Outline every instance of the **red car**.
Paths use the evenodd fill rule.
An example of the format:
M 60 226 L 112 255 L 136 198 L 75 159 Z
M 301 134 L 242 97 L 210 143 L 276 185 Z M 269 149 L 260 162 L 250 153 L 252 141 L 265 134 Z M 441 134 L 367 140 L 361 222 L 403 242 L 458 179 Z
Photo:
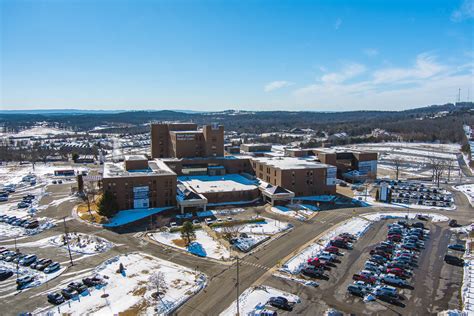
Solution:
M 331 253 L 335 254 L 339 253 L 339 248 L 334 246 L 328 246 L 323 250 L 328 252 Z
M 312 266 L 317 268 L 322 267 L 323 269 L 326 265 L 326 263 L 318 258 L 310 258 L 312 259 L 308 259 L 307 263 Z
M 369 284 L 374 284 L 376 282 L 376 278 L 374 277 L 363 275 L 358 274 L 354 274 L 353 276 L 353 280 L 358 281 L 362 281 Z
M 394 242 L 400 242 L 402 238 L 401 235 L 388 235 L 387 239 Z
M 399 277 L 404 278 L 408 277 L 404 270 L 399 268 L 390 268 L 386 270 L 387 274 L 393 274 Z

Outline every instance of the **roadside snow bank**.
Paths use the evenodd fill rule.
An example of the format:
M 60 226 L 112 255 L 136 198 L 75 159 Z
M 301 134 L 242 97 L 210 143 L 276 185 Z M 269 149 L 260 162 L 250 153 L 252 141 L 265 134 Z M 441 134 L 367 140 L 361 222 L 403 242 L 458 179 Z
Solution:
M 68 233 L 69 246 L 71 251 L 74 252 L 84 254 L 94 254 L 106 252 L 114 246 L 114 244 L 103 238 L 92 235 L 88 235 L 80 233 L 73 233 Z M 67 248 L 67 245 L 65 235 L 59 235 L 50 239 L 49 242 L 54 245 L 60 247 Z

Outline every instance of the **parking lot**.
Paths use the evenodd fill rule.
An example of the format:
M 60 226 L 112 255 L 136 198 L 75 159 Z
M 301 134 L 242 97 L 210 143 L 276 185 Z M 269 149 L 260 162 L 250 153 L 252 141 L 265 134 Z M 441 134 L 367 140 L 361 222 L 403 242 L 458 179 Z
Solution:
M 291 292 L 301 297 L 302 303 L 295 307 L 294 313 L 313 314 L 323 314 L 327 308 L 333 308 L 346 313 L 364 314 L 405 315 L 418 315 L 431 314 L 451 308 L 458 308 L 459 302 L 459 290 L 462 279 L 462 268 L 447 264 L 443 260 L 444 255 L 448 252 L 447 245 L 458 241 L 457 234 L 450 231 L 446 222 L 440 223 L 425 222 L 426 228 L 430 229 L 430 238 L 425 241 L 425 249 L 419 253 L 418 266 L 413 269 L 413 276 L 408 282 L 413 288 L 400 289 L 399 292 L 403 298 L 399 306 L 382 301 L 378 299 L 372 302 L 364 302 L 363 299 L 352 295 L 347 292 L 347 287 L 354 282 L 352 278 L 354 274 L 364 270 L 364 265 L 370 256 L 369 251 L 386 238 L 388 230 L 387 224 L 396 222 L 399 220 L 383 220 L 373 224 L 365 234 L 355 243 L 352 250 L 344 251 L 344 255 L 336 267 L 326 271 L 327 280 L 318 279 L 319 287 L 315 288 L 309 287 L 276 277 L 272 277 L 266 284 L 286 289 L 291 288 Z
M 451 193 L 445 190 L 426 185 L 422 183 L 395 181 L 391 181 L 389 187 L 392 191 L 392 202 L 396 203 L 413 204 L 426 206 L 445 207 L 452 207 L 454 203 Z

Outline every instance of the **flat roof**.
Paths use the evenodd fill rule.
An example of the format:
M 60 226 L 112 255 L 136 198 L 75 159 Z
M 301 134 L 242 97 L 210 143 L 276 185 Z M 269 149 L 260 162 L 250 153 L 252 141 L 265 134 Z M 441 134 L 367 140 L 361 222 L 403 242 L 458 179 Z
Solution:
M 134 161 L 136 161 L 149 160 L 145 157 L 147 156 L 141 155 L 126 155 L 124 156 L 125 160 Z
M 124 162 L 115 163 L 109 162 L 104 163 L 103 172 L 103 178 L 109 178 L 132 177 L 154 176 L 167 175 L 175 175 L 175 173 L 162 161 L 158 159 L 148 161 L 148 168 L 144 169 L 134 170 L 126 170 Z
M 257 158 L 252 158 L 252 160 L 271 166 L 275 168 L 283 170 L 304 169 L 325 168 L 332 167 L 332 166 L 315 161 L 314 158 L 307 157 L 303 158 L 289 157 L 259 157 Z
M 178 131 L 170 131 L 171 134 L 194 134 L 203 133 L 203 131 L 201 130 L 180 130 Z
M 187 187 L 197 193 L 202 194 L 214 192 L 246 191 L 251 190 L 257 189 L 257 182 L 254 180 L 250 180 L 238 174 L 226 174 L 228 175 L 214 176 L 179 176 L 178 180 Z

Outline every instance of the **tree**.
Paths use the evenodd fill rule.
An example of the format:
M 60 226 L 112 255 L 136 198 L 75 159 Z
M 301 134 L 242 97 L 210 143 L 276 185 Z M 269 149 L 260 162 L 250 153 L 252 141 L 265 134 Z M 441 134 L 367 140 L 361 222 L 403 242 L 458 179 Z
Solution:
M 95 196 L 97 193 L 96 186 L 95 188 L 94 182 L 90 181 L 88 181 L 85 183 L 84 190 L 84 197 L 87 203 L 88 207 L 88 211 L 92 221 L 92 218 L 93 220 L 91 209 L 91 202 L 94 202 L 95 200 Z
M 239 225 L 234 225 L 230 226 L 223 226 L 222 229 L 222 233 L 225 239 L 229 240 L 229 241 L 233 238 L 234 238 L 238 237 L 239 233 L 243 228 L 243 226 Z
M 75 163 L 76 163 L 79 157 L 79 154 L 77 152 L 73 152 L 75 153 L 72 153 L 72 159 L 74 162 Z
M 439 186 L 441 177 L 445 169 L 445 164 L 443 160 L 435 158 L 431 158 L 430 161 L 430 166 L 432 170 L 433 180 L 437 185 L 438 188 Z
M 393 161 L 395 168 L 396 176 L 396 180 L 399 180 L 400 168 L 402 163 L 402 159 L 398 158 L 395 158 Z
M 191 222 L 187 221 L 185 222 L 184 222 L 181 228 L 181 236 L 184 241 L 188 246 L 195 237 L 195 230 L 194 226 Z
M 102 197 L 99 202 L 98 209 L 98 213 L 102 216 L 104 216 L 108 218 L 112 217 L 117 213 L 118 209 L 118 204 L 114 195 L 109 191 L 105 191 Z
M 376 201 L 379 201 L 380 200 L 380 196 L 379 189 L 377 189 L 376 192 L 376 196 L 375 197 Z
M 148 280 L 148 288 L 152 290 L 156 289 L 156 294 L 157 298 L 161 300 L 161 299 L 160 295 L 165 291 L 167 287 L 166 280 L 164 273 L 160 271 L 156 271 L 158 272 L 153 272 L 150 276 Z

